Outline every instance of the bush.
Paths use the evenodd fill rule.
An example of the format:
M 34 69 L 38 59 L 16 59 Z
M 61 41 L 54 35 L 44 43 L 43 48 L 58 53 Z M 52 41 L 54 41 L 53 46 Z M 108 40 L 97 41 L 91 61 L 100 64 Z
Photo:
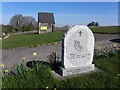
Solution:
M 7 34 L 12 33 L 14 30 L 12 26 L 8 25 L 2 25 L 2 32 L 6 33 Z
M 60 63 L 60 59 L 59 54 L 58 56 L 56 52 L 52 52 L 52 54 L 48 56 L 47 57 L 52 68 L 52 69 L 57 70 L 59 69 Z

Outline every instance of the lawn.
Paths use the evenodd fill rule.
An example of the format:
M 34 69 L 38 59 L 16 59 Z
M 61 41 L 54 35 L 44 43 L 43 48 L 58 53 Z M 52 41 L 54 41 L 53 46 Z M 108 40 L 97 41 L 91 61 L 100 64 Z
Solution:
M 27 46 L 37 46 L 43 44 L 49 43 L 53 43 L 59 41 L 61 41 L 62 36 L 64 32 L 60 31 L 56 31 L 58 32 L 53 32 L 52 34 L 52 32 L 44 34 L 39 34 L 41 35 L 33 33 L 31 34 L 26 34 L 16 35 L 12 36 L 7 39 L 4 39 L 2 42 L 2 48 L 13 48 Z
M 2 43 L 0 39 L 0 46 L 2 46 L 2 48 L 14 48 L 18 47 L 31 46 L 37 46 L 42 44 L 51 43 L 57 42 L 62 40 L 62 37 L 64 33 L 66 30 L 60 30 L 62 31 L 58 30 L 60 31 L 53 32 L 42 34 L 38 35 L 40 34 L 33 34 L 35 33 L 29 34 L 27 34 L 15 35 L 3 40 L 2 39 Z M 93 32 L 102 33 L 120 33 L 120 31 L 118 32 L 118 27 L 116 26 L 111 26 L 107 27 L 92 27 L 91 29 Z
M 119 31 L 120 27 L 120 26 L 105 26 L 101 27 L 91 27 L 90 29 L 95 33 L 110 34 L 114 34 L 119 33 L 120 35 L 120 29 Z
M 120 69 L 119 63 L 120 65 L 120 60 L 117 58 L 120 58 L 119 53 L 108 57 L 94 58 L 94 60 L 93 62 L 97 68 L 101 69 L 102 71 L 97 72 L 93 72 L 89 74 L 80 75 L 73 77 L 64 79 L 60 79 L 56 78 L 51 74 L 50 70 L 52 70 L 51 66 L 48 64 L 35 64 L 34 68 L 30 69 L 24 69 L 23 67 L 23 63 L 21 67 L 19 65 L 19 68 L 15 71 L 17 72 L 16 74 L 12 73 L 14 74 L 5 73 L 5 76 L 3 78 L 3 82 L 2 84 L 3 88 L 120 88 L 120 79 L 119 81 L 120 74 L 119 67 Z M 25 68 L 25 63 L 24 66 Z

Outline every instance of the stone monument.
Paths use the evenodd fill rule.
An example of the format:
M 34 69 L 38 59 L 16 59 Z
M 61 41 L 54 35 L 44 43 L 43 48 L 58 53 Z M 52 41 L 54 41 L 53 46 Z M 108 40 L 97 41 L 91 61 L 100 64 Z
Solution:
M 94 48 L 94 37 L 92 32 L 87 26 L 83 26 L 77 25 L 75 26 L 70 28 L 64 35 L 62 41 L 62 67 L 60 67 L 60 70 L 62 74 L 62 76 L 66 76 L 76 74 L 83 73 L 91 71 L 93 71 L 95 67 L 93 63 L 92 65 L 93 58 Z

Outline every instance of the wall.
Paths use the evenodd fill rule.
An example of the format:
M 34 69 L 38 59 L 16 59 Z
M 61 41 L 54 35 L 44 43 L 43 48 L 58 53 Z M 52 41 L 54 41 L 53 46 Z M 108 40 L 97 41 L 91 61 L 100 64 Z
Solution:
M 39 29 L 40 31 L 39 34 L 42 33 L 53 32 L 53 30 L 51 30 L 55 28 L 54 27 L 55 25 L 51 23 L 39 23 Z M 40 30 L 40 29 L 41 26 L 47 26 L 47 30 Z

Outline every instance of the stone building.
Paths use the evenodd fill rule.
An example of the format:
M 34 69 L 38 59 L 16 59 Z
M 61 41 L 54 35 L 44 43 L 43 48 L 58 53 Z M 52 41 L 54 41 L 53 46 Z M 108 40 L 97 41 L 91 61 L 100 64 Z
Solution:
M 41 33 L 53 32 L 55 26 L 55 22 L 53 13 L 40 13 L 42 12 L 38 13 L 38 31 L 39 35 Z

